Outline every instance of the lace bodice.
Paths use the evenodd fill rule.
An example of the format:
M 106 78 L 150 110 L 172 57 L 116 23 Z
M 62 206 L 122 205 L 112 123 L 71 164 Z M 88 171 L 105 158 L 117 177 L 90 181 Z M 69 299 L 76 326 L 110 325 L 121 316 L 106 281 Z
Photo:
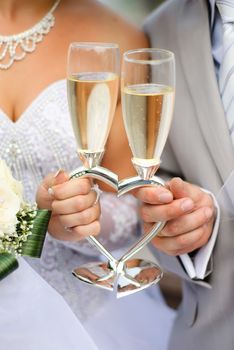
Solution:
M 35 198 L 35 193 L 38 185 L 44 176 L 61 168 L 71 171 L 80 164 L 76 152 L 76 147 L 69 116 L 66 93 L 66 80 L 59 80 L 48 86 L 27 108 L 16 123 L 12 122 L 4 112 L 0 109 L 0 155 L 11 168 L 15 177 L 23 182 L 26 199 L 33 202 Z M 80 318 L 85 318 L 89 314 L 93 312 L 95 308 L 101 305 L 100 300 L 107 297 L 105 292 L 82 284 L 71 275 L 71 270 L 76 266 L 87 261 L 91 261 L 98 252 L 88 244 L 86 240 L 76 243 L 66 243 L 60 242 L 48 236 L 44 248 L 41 260 L 30 259 L 29 262 L 47 281 L 63 295 Z M 102 232 L 99 238 L 108 249 L 120 249 L 129 243 L 137 233 L 137 201 L 129 195 L 118 199 L 114 194 L 103 193 L 101 197 L 102 215 L 101 222 Z

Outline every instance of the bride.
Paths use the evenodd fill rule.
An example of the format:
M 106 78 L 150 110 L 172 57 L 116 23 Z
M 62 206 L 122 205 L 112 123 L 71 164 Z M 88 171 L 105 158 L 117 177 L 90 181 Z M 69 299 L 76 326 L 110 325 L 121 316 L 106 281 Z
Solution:
M 65 70 L 68 45 L 73 41 L 117 42 L 122 52 L 134 48 L 147 46 L 147 42 L 142 33 L 95 0 L 33 0 L 0 0 L 0 38 L 2 58 L 0 64 L 0 157 L 4 158 L 16 177 L 22 180 L 27 200 L 34 201 L 37 187 L 44 177 L 49 173 L 55 174 L 59 170 L 56 178 L 64 176 L 62 169 L 70 171 L 79 165 L 76 153 L 76 147 L 70 122 L 66 94 Z M 97 251 L 90 247 L 86 241 L 68 242 L 71 233 L 58 219 L 55 235 L 60 241 L 48 236 L 41 260 L 27 260 L 39 274 L 64 297 L 75 313 L 85 324 L 101 349 L 114 349 L 115 326 L 123 322 L 123 312 L 129 310 L 127 322 L 132 325 L 125 335 L 135 350 L 144 345 L 149 350 L 157 345 L 157 337 L 154 325 L 161 312 L 166 321 L 160 325 L 169 325 L 175 315 L 163 303 L 157 288 L 151 296 L 145 293 L 120 302 L 113 300 L 112 295 L 102 290 L 98 290 L 82 284 L 73 278 L 70 271 L 81 263 L 96 260 Z M 137 202 L 129 195 L 117 200 L 113 193 L 103 192 L 101 199 L 102 214 L 100 239 L 108 249 L 119 250 L 136 238 L 138 224 L 137 215 Z M 107 144 L 108 152 L 104 157 L 102 165 L 116 172 L 121 179 L 134 173 L 129 163 L 131 155 L 125 135 L 121 117 L 121 108 L 118 104 L 114 121 Z M 23 277 L 36 287 L 35 279 L 44 283 L 23 260 L 21 269 L 29 272 Z M 6 297 L 11 284 L 23 287 L 15 277 L 20 270 L 2 282 Z M 136 330 L 135 314 L 130 311 L 140 307 L 143 313 L 136 326 L 142 330 L 141 336 Z M 108 347 L 107 340 L 100 336 L 107 328 L 112 347 Z M 125 348 L 125 340 L 118 336 L 118 349 Z M 26 317 L 30 319 L 33 311 L 29 309 Z M 111 313 L 116 315 L 116 321 L 112 320 Z M 60 319 L 59 312 L 53 317 Z M 110 319 L 114 322 L 111 330 Z M 12 301 L 9 296 L 9 308 Z M 157 327 L 158 332 L 164 328 Z M 81 235 L 77 234 L 76 241 Z M 10 319 L 14 321 L 12 313 Z

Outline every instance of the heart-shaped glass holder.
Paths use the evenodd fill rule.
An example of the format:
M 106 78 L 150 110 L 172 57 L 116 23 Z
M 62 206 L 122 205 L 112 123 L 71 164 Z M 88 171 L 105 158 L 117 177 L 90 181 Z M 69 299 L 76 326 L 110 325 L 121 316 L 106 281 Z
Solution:
M 78 177 L 90 177 L 104 182 L 113 187 L 119 196 L 142 186 L 164 186 L 163 180 L 154 175 L 159 167 L 161 155 L 169 132 L 173 111 L 174 102 L 175 68 L 174 53 L 160 49 L 138 49 L 124 52 L 121 79 L 121 88 L 124 124 L 133 157 L 132 161 L 138 176 L 119 181 L 116 174 L 105 168 L 99 166 L 103 155 L 106 142 L 115 110 L 118 94 L 119 60 L 119 52 L 118 45 L 111 43 L 71 43 L 68 54 L 68 100 L 74 133 L 77 143 L 78 153 L 83 165 L 71 173 L 71 178 Z M 100 262 L 84 265 L 74 269 L 73 274 L 79 279 L 87 283 L 109 290 L 116 291 L 118 297 L 128 295 L 141 290 L 159 281 L 162 276 L 162 272 L 158 266 L 152 262 L 135 258 L 135 254 L 148 244 L 164 227 L 165 222 L 157 222 L 149 232 L 141 237 L 121 258 L 117 259 L 92 235 L 87 238 L 107 259 L 106 263 Z
M 124 253 L 120 259 L 116 259 L 93 235 L 87 237 L 87 240 L 99 250 L 99 252 L 107 258 L 107 262 L 99 262 L 89 263 L 73 269 L 73 275 L 82 281 L 95 286 L 116 292 L 117 298 L 128 295 L 146 288 L 153 284 L 157 283 L 161 279 L 163 274 L 159 267 L 155 263 L 142 259 L 134 258 L 135 254 L 139 252 L 144 247 L 161 231 L 166 222 L 157 222 L 149 232 L 141 237 L 137 242 Z M 83 162 L 88 167 L 82 166 L 76 169 L 70 174 L 70 178 L 75 178 L 88 177 L 102 181 L 111 186 L 116 191 L 118 196 L 120 196 L 134 189 L 144 186 L 164 186 L 164 181 L 160 178 L 153 175 L 157 169 L 159 165 L 147 166 L 135 166 L 139 176 L 132 177 L 119 181 L 117 175 L 109 170 L 98 165 L 101 155 L 89 152 L 81 152 L 79 155 Z

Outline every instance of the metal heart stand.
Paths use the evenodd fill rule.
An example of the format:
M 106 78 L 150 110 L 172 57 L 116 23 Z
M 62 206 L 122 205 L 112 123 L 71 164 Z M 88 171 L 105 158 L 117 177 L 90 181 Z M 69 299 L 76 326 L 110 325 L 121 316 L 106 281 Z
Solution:
M 166 222 L 157 222 L 149 232 L 141 237 L 118 261 L 95 237 L 91 236 L 87 237 L 88 241 L 98 249 L 108 260 L 107 262 L 99 262 L 89 263 L 82 266 L 78 267 L 73 270 L 73 275 L 82 281 L 111 291 L 115 291 L 117 298 L 128 295 L 146 288 L 153 284 L 155 284 L 162 278 L 163 274 L 159 267 L 155 263 L 142 259 L 134 258 L 134 255 L 140 251 L 144 247 L 161 231 Z M 164 186 L 164 182 L 160 177 L 152 176 L 148 181 L 139 176 L 132 177 L 118 182 L 118 178 L 116 174 L 105 168 L 99 166 L 88 168 L 82 166 L 76 169 L 70 174 L 70 178 L 89 177 L 97 179 L 106 183 L 116 190 L 118 197 L 134 189 L 145 186 L 152 186 L 159 185 Z

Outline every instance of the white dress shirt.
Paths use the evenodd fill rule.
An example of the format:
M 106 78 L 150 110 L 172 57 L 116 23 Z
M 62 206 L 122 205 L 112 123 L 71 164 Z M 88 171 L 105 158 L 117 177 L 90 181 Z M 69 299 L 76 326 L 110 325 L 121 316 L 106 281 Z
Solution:
M 220 209 L 217 201 L 215 197 L 209 192 L 208 192 L 213 198 L 214 203 L 216 208 L 216 219 L 214 225 L 212 234 L 207 244 L 198 250 L 198 251 L 192 260 L 189 254 L 185 254 L 179 256 L 183 265 L 190 278 L 195 279 L 203 279 L 206 277 L 208 266 L 215 243 L 217 237 L 220 220 Z M 217 79 L 218 77 L 220 64 L 222 60 L 223 54 L 223 49 L 222 38 L 223 32 L 221 18 L 218 10 L 215 5 L 215 0 L 209 0 L 210 12 L 210 28 L 212 49 L 212 53 L 214 61 L 215 68 Z

